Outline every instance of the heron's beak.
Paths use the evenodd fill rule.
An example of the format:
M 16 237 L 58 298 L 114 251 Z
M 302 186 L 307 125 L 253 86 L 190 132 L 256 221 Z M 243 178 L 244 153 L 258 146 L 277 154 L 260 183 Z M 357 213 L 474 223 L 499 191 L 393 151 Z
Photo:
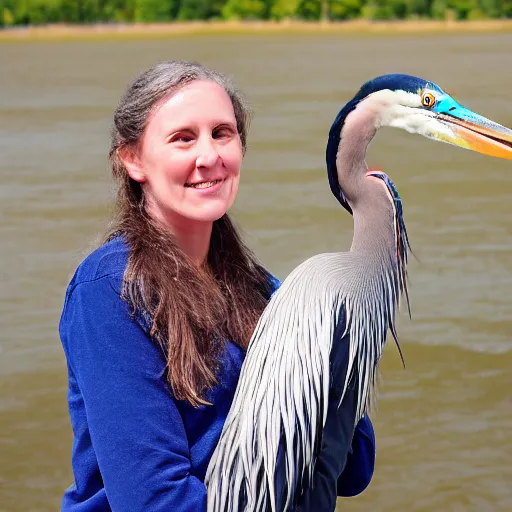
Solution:
M 469 110 L 454 102 L 458 106 L 453 106 L 448 110 L 444 112 L 437 112 L 436 119 L 449 128 L 448 133 L 439 134 L 439 138 L 444 141 L 468 149 L 488 155 L 508 159 L 512 159 L 512 130 L 492 121 Z

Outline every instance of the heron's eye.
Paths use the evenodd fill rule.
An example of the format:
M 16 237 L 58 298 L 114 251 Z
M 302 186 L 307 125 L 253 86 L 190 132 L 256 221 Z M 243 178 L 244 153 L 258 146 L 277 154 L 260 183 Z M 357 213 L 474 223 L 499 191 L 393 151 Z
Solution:
M 422 96 L 422 105 L 428 108 L 432 108 L 435 104 L 436 100 L 433 94 L 429 92 L 425 92 Z

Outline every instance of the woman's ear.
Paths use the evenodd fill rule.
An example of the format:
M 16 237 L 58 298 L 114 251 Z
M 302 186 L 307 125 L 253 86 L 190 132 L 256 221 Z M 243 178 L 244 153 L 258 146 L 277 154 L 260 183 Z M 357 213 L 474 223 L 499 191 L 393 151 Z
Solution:
M 137 148 L 130 146 L 123 146 L 117 150 L 118 157 L 121 161 L 127 172 L 130 178 L 137 182 L 142 183 L 146 181 L 145 173 L 141 162 L 139 156 Z

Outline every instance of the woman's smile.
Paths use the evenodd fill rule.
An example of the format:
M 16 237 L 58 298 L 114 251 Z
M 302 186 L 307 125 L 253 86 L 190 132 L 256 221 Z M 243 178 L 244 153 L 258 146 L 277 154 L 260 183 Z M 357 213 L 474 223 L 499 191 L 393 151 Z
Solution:
M 193 183 L 185 183 L 185 187 L 204 190 L 208 190 L 210 192 L 218 190 L 221 187 L 225 180 L 225 178 L 220 178 L 210 181 L 204 181 Z

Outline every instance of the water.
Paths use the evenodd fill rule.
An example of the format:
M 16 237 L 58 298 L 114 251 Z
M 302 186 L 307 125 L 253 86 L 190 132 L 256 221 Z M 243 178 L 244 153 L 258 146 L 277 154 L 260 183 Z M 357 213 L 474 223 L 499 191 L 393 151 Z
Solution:
M 327 132 L 340 106 L 353 96 L 363 81 L 383 73 L 405 72 L 433 80 L 468 107 L 512 127 L 512 103 L 510 99 L 512 34 L 481 35 L 381 36 L 302 35 L 268 35 L 183 37 L 165 40 L 6 44 L 0 45 L 0 224 L 1 234 L 0 273 L 0 512 L 44 512 L 58 509 L 62 490 L 72 482 L 70 462 L 71 433 L 66 406 L 66 367 L 56 331 L 65 288 L 73 270 L 106 226 L 112 193 L 106 159 L 111 112 L 128 82 L 141 70 L 158 61 L 171 58 L 194 59 L 234 76 L 255 110 L 239 195 L 233 213 L 261 260 L 280 278 L 313 253 L 348 249 L 351 240 L 352 220 L 329 193 L 323 164 Z M 389 172 L 402 194 L 411 243 L 419 261 L 410 264 L 412 321 L 403 312 L 398 325 L 407 366 L 404 371 L 395 348 L 390 344 L 382 361 L 379 409 L 374 417 L 378 448 L 376 473 L 368 490 L 358 498 L 340 501 L 340 509 L 352 511 L 512 511 L 512 229 L 512 170 L 510 161 L 496 160 L 387 128 L 379 133 L 370 150 L 369 165 Z

